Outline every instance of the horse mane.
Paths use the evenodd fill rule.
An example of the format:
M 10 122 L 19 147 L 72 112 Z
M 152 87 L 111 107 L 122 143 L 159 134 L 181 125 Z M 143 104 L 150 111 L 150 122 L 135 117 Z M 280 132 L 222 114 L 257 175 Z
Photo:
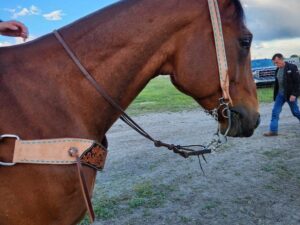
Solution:
M 235 15 L 236 19 L 242 21 L 243 23 L 245 19 L 245 15 L 243 7 L 240 1 L 241 0 L 232 0 L 232 2 L 234 5 L 236 9 Z

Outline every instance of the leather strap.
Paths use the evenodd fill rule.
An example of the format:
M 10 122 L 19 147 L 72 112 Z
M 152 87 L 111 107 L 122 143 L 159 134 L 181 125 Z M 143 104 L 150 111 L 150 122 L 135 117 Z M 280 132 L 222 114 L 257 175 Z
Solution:
M 218 66 L 219 70 L 220 83 L 222 90 L 224 99 L 229 101 L 230 104 L 233 105 L 229 90 L 229 81 L 228 66 L 226 54 L 224 38 L 223 34 L 221 18 L 217 0 L 208 0 L 209 9 L 210 13 L 213 30 L 217 57 Z
M 54 30 L 54 35 L 65 50 L 68 55 L 77 66 L 85 77 L 93 86 L 102 97 L 116 109 L 121 113 L 120 119 L 137 132 L 149 140 L 153 142 L 155 147 L 164 147 L 185 158 L 187 158 L 190 156 L 195 155 L 204 157 L 204 153 L 205 154 L 211 153 L 211 149 L 209 149 L 202 145 L 191 145 L 185 146 L 170 144 L 165 143 L 161 141 L 155 139 L 134 121 L 115 101 L 107 94 L 105 90 L 93 77 L 80 62 L 77 57 L 64 40 L 58 30 Z M 196 147 L 199 149 L 192 149 Z
M 76 162 L 78 175 L 80 183 L 81 189 L 86 206 L 89 216 L 91 224 L 92 223 L 93 223 L 95 219 L 95 215 L 92 204 L 90 198 L 89 192 L 87 187 L 84 175 L 82 168 L 81 161 L 80 162 L 79 152 L 77 148 L 70 148 L 69 151 L 70 156 L 76 158 Z
M 74 138 L 64 138 L 62 139 L 54 139 L 32 140 L 16 140 L 14 150 L 13 163 L 21 163 L 44 164 L 74 164 L 75 160 L 68 153 L 70 146 L 78 148 L 78 154 L 81 155 L 86 151 L 92 147 L 95 141 L 91 140 Z
M 15 144 L 13 158 L 12 163 L 8 163 L 0 162 L 0 165 L 7 166 L 12 166 L 17 163 L 42 164 L 51 164 L 55 165 L 59 164 L 63 165 L 70 164 L 75 164 L 76 160 L 70 156 L 68 152 L 70 147 L 78 148 L 78 153 L 80 156 L 80 160 L 82 164 L 93 168 L 99 171 L 101 171 L 104 167 L 107 155 L 107 141 L 105 136 L 101 144 L 96 141 L 86 139 L 72 138 L 52 139 L 30 140 L 24 140 L 16 139 Z

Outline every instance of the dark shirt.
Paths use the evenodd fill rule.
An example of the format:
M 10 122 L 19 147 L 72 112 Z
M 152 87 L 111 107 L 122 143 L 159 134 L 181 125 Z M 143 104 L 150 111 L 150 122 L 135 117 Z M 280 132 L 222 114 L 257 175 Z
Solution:
M 300 76 L 299 71 L 296 65 L 286 62 L 286 64 L 284 68 L 283 79 L 283 83 L 284 95 L 287 100 L 289 99 L 291 95 L 298 97 L 300 96 Z M 279 68 L 277 68 L 276 73 L 275 79 L 274 96 L 273 95 L 274 101 L 279 91 L 279 82 L 277 76 Z

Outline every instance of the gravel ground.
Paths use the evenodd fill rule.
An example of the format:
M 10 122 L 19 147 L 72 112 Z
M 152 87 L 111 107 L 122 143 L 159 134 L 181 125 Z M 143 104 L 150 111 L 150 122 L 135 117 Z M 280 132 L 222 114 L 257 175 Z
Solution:
M 151 143 L 140 136 L 120 121 L 115 124 L 108 133 L 109 147 L 109 153 L 105 170 L 98 174 L 93 202 L 98 219 L 94 225 L 120 225 L 127 224 L 138 225 L 159 224 L 221 225 L 250 224 L 275 225 L 300 225 L 300 124 L 291 114 L 287 105 L 283 109 L 280 122 L 280 136 L 267 138 L 261 136 L 268 128 L 272 104 L 261 104 L 262 123 L 251 138 L 230 138 L 227 144 L 219 151 L 207 156 L 208 163 L 203 164 L 205 175 L 201 172 L 197 158 L 184 159 L 177 155 L 164 149 L 155 149 Z M 155 137 L 166 142 L 178 144 L 202 144 L 209 141 L 217 125 L 211 118 L 197 110 L 188 112 L 151 114 L 135 117 L 136 121 Z

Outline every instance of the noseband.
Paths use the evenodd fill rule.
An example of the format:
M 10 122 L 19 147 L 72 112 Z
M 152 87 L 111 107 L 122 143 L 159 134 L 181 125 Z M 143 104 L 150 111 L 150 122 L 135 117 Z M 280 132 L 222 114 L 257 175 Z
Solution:
M 209 145 L 192 145 L 184 146 L 165 143 L 155 139 L 142 128 L 114 101 L 85 68 L 73 52 L 66 43 L 59 32 L 55 29 L 54 34 L 69 56 L 77 66 L 85 77 L 101 96 L 116 109 L 121 113 L 120 119 L 140 134 L 154 143 L 154 147 L 164 147 L 186 158 L 190 156 L 202 156 L 204 160 L 204 154 L 211 153 L 211 151 L 219 147 L 222 142 L 219 135 L 219 128 L 217 134 L 218 139 L 213 139 Z M 225 134 L 225 140 L 231 126 L 229 103 L 232 103 L 229 92 L 229 82 L 228 69 L 222 27 L 220 15 L 217 0 L 208 0 L 209 9 L 213 28 L 217 54 L 219 71 L 220 81 L 223 97 L 219 101 L 219 106 L 213 110 L 205 110 L 205 112 L 211 115 L 218 120 L 218 111 L 221 110 L 224 117 L 228 119 L 228 123 L 229 125 Z

